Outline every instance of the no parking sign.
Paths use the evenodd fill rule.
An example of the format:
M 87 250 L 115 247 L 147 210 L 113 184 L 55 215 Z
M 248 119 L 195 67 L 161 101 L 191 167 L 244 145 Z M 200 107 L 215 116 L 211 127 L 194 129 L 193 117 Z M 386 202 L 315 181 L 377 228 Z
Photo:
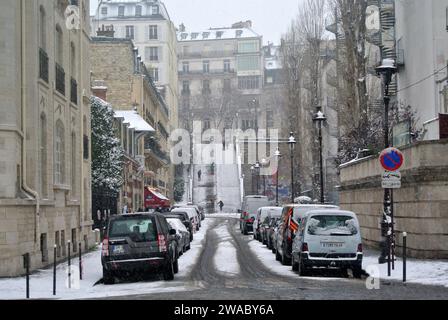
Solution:
M 380 156 L 380 161 L 383 168 L 387 171 L 393 172 L 398 170 L 402 167 L 404 159 L 402 152 L 396 148 L 390 148 L 383 150 Z

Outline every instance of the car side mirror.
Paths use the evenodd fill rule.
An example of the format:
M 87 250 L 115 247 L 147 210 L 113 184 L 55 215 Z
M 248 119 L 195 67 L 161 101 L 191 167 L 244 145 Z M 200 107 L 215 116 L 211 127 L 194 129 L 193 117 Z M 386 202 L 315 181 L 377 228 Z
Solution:
M 171 229 L 169 232 L 170 235 L 176 235 L 177 233 L 175 229 Z

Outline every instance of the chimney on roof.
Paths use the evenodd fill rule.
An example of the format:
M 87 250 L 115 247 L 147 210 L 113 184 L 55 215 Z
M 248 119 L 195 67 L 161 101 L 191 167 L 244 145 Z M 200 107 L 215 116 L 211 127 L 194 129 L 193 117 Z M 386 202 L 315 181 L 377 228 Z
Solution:
M 107 37 L 114 38 L 115 31 L 114 30 L 114 26 L 112 25 L 106 26 L 103 24 L 101 28 L 98 28 L 97 32 L 97 36 L 100 37 Z
M 186 29 L 184 24 L 182 22 L 179 27 L 179 31 L 181 32 L 185 32 Z
M 97 97 L 105 101 L 107 101 L 107 93 L 108 89 L 105 83 L 105 81 L 101 80 L 94 80 L 92 86 L 92 94 Z
M 247 22 L 239 21 L 241 22 L 237 22 L 233 24 L 232 23 L 232 27 L 233 29 L 240 28 L 251 28 L 252 26 L 252 21 L 250 20 L 245 21 Z

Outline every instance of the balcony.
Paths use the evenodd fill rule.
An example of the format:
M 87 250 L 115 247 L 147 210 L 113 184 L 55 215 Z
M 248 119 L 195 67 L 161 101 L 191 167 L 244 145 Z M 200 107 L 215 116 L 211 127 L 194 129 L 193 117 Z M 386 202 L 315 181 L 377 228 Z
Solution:
M 47 54 L 43 49 L 39 48 L 39 75 L 40 79 L 41 79 L 48 83 L 49 81 L 49 63 L 48 65 L 49 59 Z
M 222 50 L 213 50 L 215 51 L 201 52 L 200 52 L 179 53 L 178 56 L 179 59 L 192 59 L 209 58 L 230 57 L 234 56 L 238 53 L 236 51 Z
M 145 154 L 148 154 L 156 158 L 162 165 L 166 165 L 170 164 L 170 158 L 168 154 L 164 151 L 163 152 L 162 148 L 156 138 L 152 137 L 146 137 L 145 140 Z
M 75 79 L 71 78 L 71 84 L 70 89 L 71 87 L 70 95 L 70 99 L 73 104 L 77 105 L 78 103 L 78 87 L 77 83 Z
M 229 69 L 227 70 L 221 69 L 217 69 L 213 70 L 209 70 L 207 73 L 202 70 L 188 71 L 189 72 L 179 71 L 178 73 L 180 77 L 199 76 L 205 76 L 203 77 L 212 76 L 218 76 L 223 75 L 221 76 L 229 75 L 233 75 L 237 72 L 233 69 Z
M 56 90 L 63 95 L 65 95 L 65 72 L 63 68 L 58 64 L 56 63 L 55 69 L 56 79 Z

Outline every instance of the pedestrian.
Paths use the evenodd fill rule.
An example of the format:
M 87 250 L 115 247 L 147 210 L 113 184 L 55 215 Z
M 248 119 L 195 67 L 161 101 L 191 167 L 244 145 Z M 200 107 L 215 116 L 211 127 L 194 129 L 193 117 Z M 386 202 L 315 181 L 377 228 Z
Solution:
M 220 208 L 220 212 L 224 211 L 223 210 L 224 205 L 223 201 L 219 201 L 218 204 Z
M 202 172 L 200 169 L 198 172 L 198 180 L 201 181 Z

